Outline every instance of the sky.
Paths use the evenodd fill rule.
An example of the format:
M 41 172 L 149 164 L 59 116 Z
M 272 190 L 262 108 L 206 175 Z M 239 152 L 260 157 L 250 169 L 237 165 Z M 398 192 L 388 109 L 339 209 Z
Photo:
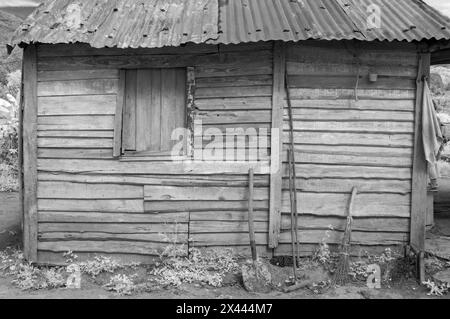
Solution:
M 40 2 L 39 0 L 0 0 L 0 7 L 11 6 L 33 6 Z M 433 6 L 450 17 L 450 0 L 426 0 L 424 1 Z
M 450 17 L 450 0 L 425 0 L 428 4 L 436 8 Z
M 5 7 L 10 6 L 15 7 L 19 7 L 23 6 L 24 7 L 28 7 L 38 5 L 36 4 L 40 2 L 37 0 L 0 0 L 0 7 Z

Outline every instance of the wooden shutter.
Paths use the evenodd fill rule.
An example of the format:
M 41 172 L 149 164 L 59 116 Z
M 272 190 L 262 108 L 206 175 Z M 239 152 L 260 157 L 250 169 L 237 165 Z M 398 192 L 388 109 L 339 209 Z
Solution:
M 126 153 L 169 153 L 176 142 L 171 140 L 173 130 L 180 127 L 186 127 L 186 69 L 175 68 L 177 69 L 153 69 L 127 70 L 125 73 L 125 80 L 123 120 L 122 151 Z

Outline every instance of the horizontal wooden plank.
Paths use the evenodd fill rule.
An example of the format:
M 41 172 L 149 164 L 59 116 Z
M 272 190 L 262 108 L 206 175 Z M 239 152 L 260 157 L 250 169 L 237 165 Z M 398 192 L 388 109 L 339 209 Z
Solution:
M 415 52 L 416 44 L 407 42 L 393 41 L 394 42 L 378 41 L 368 41 L 364 42 L 359 42 L 357 48 L 361 50 L 366 50 L 371 52 L 375 52 L 384 53 L 382 52 L 392 53 L 392 50 L 410 55 Z M 305 46 L 312 48 L 323 50 L 324 49 L 332 49 L 349 50 L 349 43 L 345 41 L 336 41 L 338 42 L 322 40 L 320 41 L 314 40 L 309 40 L 302 43 L 291 43 L 292 49 Z
M 38 62 L 38 71 L 46 71 L 92 69 L 125 69 L 148 68 L 173 68 L 193 66 L 221 65 L 229 67 L 240 66 L 255 62 L 255 56 L 259 59 L 259 63 L 270 62 L 272 54 L 271 50 L 260 50 L 257 55 L 244 52 L 211 53 L 189 54 L 174 54 L 136 55 L 114 55 L 104 56 L 100 55 L 86 56 L 56 57 L 41 57 Z
M 238 123 L 271 123 L 271 113 L 269 110 L 265 111 L 254 110 L 246 111 L 232 111 L 200 111 L 196 113 L 196 120 L 201 120 L 205 125 L 210 124 L 215 124 Z
M 273 43 L 269 42 L 265 42 L 259 41 L 261 42 L 253 43 L 249 42 L 249 43 L 226 44 L 220 44 L 219 47 L 220 52 L 241 52 L 243 51 L 248 52 L 246 51 L 252 52 L 256 54 L 261 50 L 271 50 L 273 47 Z
M 133 254 L 157 256 L 167 247 L 167 243 L 155 243 L 149 244 L 148 242 L 128 241 L 55 241 L 53 242 L 38 242 L 38 250 L 42 251 L 64 253 L 68 251 L 72 251 L 76 253 L 83 252 L 94 252 L 100 254 L 104 253 L 119 254 Z
M 334 75 L 290 75 L 288 78 L 288 84 L 290 88 L 330 89 L 352 89 L 356 88 L 357 78 L 356 72 L 355 75 L 344 75 L 340 74 Z M 360 75 L 358 82 L 358 89 L 384 89 L 413 90 L 416 85 L 416 80 L 413 78 L 407 78 L 395 76 L 385 77 L 387 76 L 379 76 L 376 82 L 371 82 L 368 76 Z
M 106 242 L 119 240 L 124 241 L 128 241 L 147 242 L 147 244 L 158 243 L 169 244 L 165 239 L 170 238 L 170 244 L 176 243 L 179 244 L 188 244 L 188 233 L 182 233 L 162 235 L 161 233 L 128 234 L 97 232 L 90 232 L 55 232 L 39 233 L 38 238 L 39 242 L 70 241 L 76 240 L 91 241 L 97 241 L 101 240 Z
M 374 245 L 360 245 L 354 244 L 350 247 L 349 252 L 350 256 L 358 258 L 370 256 L 378 256 L 384 253 L 386 249 L 391 249 L 392 252 L 397 255 L 402 255 L 404 250 L 404 243 L 396 243 L 392 245 L 388 244 L 379 243 Z M 312 257 L 320 248 L 320 243 L 313 244 L 309 244 L 303 243 L 300 246 L 300 256 L 305 257 Z M 292 248 L 291 244 L 280 244 L 274 251 L 274 256 L 283 256 L 283 257 L 292 255 Z M 340 244 L 329 244 L 330 251 L 335 253 L 339 253 L 341 251 Z
M 228 77 L 219 76 L 200 78 L 196 80 L 196 88 L 215 88 L 226 87 L 249 86 L 259 86 L 272 85 L 272 75 L 249 75 L 247 76 L 226 76 Z
M 38 137 L 42 137 L 63 138 L 113 138 L 115 133 L 111 130 L 86 131 L 78 130 L 69 131 L 61 130 L 53 130 L 51 131 L 38 131 Z
M 102 139 L 94 138 L 38 138 L 38 148 L 69 148 L 92 149 L 113 149 L 113 139 L 107 138 L 100 138 Z
M 265 86 L 248 86 L 230 87 L 208 88 L 197 88 L 195 94 L 196 99 L 213 98 L 219 98 L 242 97 L 270 97 L 272 94 L 272 85 L 267 85 Z
M 126 234 L 163 233 L 188 233 L 188 223 L 161 223 L 139 224 L 134 224 L 120 223 L 116 224 L 108 223 L 39 223 L 38 229 L 40 233 L 53 232 L 94 232 L 120 234 Z M 161 236 L 161 241 L 163 241 L 163 236 Z
M 228 64 L 221 63 L 205 65 L 200 64 L 196 66 L 196 77 L 197 79 L 213 77 L 244 76 L 261 75 L 270 75 L 273 73 L 272 62 L 268 59 L 259 60 L 253 56 L 254 60 L 245 64 L 241 63 L 226 63 Z
M 352 231 L 373 232 L 392 232 L 409 233 L 409 218 L 353 218 Z M 346 218 L 327 217 L 307 216 L 303 215 L 298 218 L 299 235 L 304 230 L 312 229 L 321 230 L 330 230 L 345 231 L 347 221 Z M 283 214 L 281 221 L 281 230 L 286 231 L 291 230 L 291 218 L 290 214 Z
M 54 223 L 117 223 L 115 224 L 124 223 L 130 224 L 134 223 L 138 224 L 153 223 L 187 223 L 189 220 L 189 213 L 185 212 L 173 213 L 169 213 L 137 214 L 111 213 L 83 212 L 66 212 L 44 211 L 40 211 L 38 214 L 38 218 L 39 222 Z
M 207 221 L 191 221 L 189 224 L 189 235 L 207 233 L 216 233 L 219 237 L 221 233 L 243 233 L 248 234 L 249 230 L 249 226 L 248 222 L 230 221 L 213 221 L 215 222 Z M 264 222 L 256 221 L 254 223 L 254 228 L 256 233 L 268 233 L 269 229 L 269 225 L 267 221 Z
M 337 109 L 328 109 L 298 108 L 292 110 L 292 113 L 294 121 L 371 121 L 389 121 L 412 122 L 414 119 L 414 112 L 392 111 L 377 111 L 355 110 L 349 109 L 345 110 Z M 286 121 L 289 119 L 288 110 L 285 108 L 284 116 Z
M 87 95 L 91 95 L 116 94 L 118 90 L 118 79 L 90 79 L 88 80 L 55 81 L 39 82 L 38 85 L 38 96 L 62 96 Z
M 195 107 L 202 111 L 209 110 L 238 110 L 261 109 L 266 109 L 270 110 L 272 106 L 271 97 L 252 97 L 236 98 L 233 97 L 229 98 L 215 98 L 195 100 Z
M 144 186 L 144 197 L 146 201 L 233 201 L 248 200 L 248 187 L 194 187 L 154 186 Z M 254 200 L 269 200 L 268 190 L 267 188 L 256 188 L 254 191 Z
M 227 210 L 232 211 L 232 210 L 239 211 L 248 211 L 248 201 L 145 201 L 144 206 L 145 212 L 149 213 L 158 212 L 174 212 L 195 211 L 199 212 L 204 211 L 210 212 Z M 267 211 L 269 206 L 267 201 L 254 201 L 254 209 Z
M 378 111 L 376 110 L 403 111 L 414 112 L 415 106 L 415 102 L 413 99 L 401 100 L 394 100 L 390 99 L 384 100 L 380 99 L 376 100 L 364 100 L 360 99 L 356 102 L 354 99 L 344 100 L 346 99 L 341 100 L 327 99 L 323 100 L 317 99 L 312 100 L 292 99 L 291 104 L 293 109 L 298 108 L 311 108 L 315 109 L 319 108 L 323 109 L 344 110 L 353 111 L 357 110 Z
M 122 162 L 110 160 L 77 160 L 55 159 L 38 159 L 38 170 L 48 172 L 103 174 L 119 174 L 134 175 L 138 174 L 183 175 L 217 175 L 224 174 L 239 175 L 248 174 L 249 168 L 254 168 L 256 174 L 267 174 L 267 168 L 269 167 L 267 163 L 243 163 L 239 162 L 233 163 L 209 162 L 158 162 L 154 163 L 142 162 Z
M 287 68 L 288 74 L 293 76 L 297 75 L 302 76 L 334 76 L 338 75 L 343 76 L 352 76 L 355 78 L 359 71 L 360 77 L 367 77 L 371 74 L 376 74 L 382 77 L 402 77 L 414 79 L 417 77 L 417 66 L 387 65 L 358 65 L 355 63 L 335 63 L 323 61 L 314 61 L 314 63 L 308 63 L 292 61 L 287 61 Z
M 398 233 L 368 232 L 362 232 L 354 231 L 352 234 L 352 244 L 359 245 L 394 245 L 407 243 L 409 239 L 408 233 Z M 331 244 L 338 244 L 342 242 L 343 236 L 343 232 L 330 231 L 328 232 L 329 238 L 325 233 L 325 231 L 319 230 L 302 230 L 299 234 L 299 239 L 300 243 L 309 243 L 309 244 L 325 242 Z M 291 232 L 281 232 L 280 237 L 280 243 L 291 243 Z
M 45 115 L 115 115 L 116 99 L 114 95 L 85 95 L 74 98 L 73 96 L 63 96 L 41 97 L 38 98 L 38 115 L 42 116 Z
M 301 89 L 290 89 L 291 99 L 296 100 L 342 100 L 340 99 L 348 100 L 352 100 L 356 101 L 355 90 L 353 89 L 312 89 L 305 88 Z M 363 100 L 414 100 L 415 96 L 415 90 L 393 90 L 371 89 L 358 89 L 357 91 L 358 99 Z
M 92 69 L 90 70 L 72 70 L 71 72 L 63 71 L 42 71 L 38 72 L 38 82 L 53 81 L 61 81 L 76 80 L 99 79 L 119 79 L 119 70 L 109 69 L 102 70 L 100 69 Z
M 67 130 L 71 131 L 76 130 L 113 130 L 114 126 L 114 116 L 110 115 L 100 116 L 95 116 L 92 115 L 88 116 L 38 116 L 38 130 L 42 131 L 47 130 Z
M 353 51 L 343 48 L 330 47 L 326 48 L 321 48 L 309 46 L 290 45 L 287 51 L 287 61 L 301 63 L 316 63 L 319 61 L 329 63 L 340 63 L 349 64 L 358 62 L 362 65 L 371 65 L 369 66 L 384 65 L 417 67 L 417 53 L 412 50 L 409 52 L 400 52 L 395 50 L 389 51 L 362 50 L 358 50 L 358 59 L 355 58 Z
M 361 156 L 388 157 L 393 157 L 408 158 L 412 157 L 413 153 L 412 147 L 408 148 L 404 147 L 386 147 L 364 146 L 351 146 L 339 145 L 331 146 L 327 145 L 299 144 L 294 145 L 295 151 L 299 153 L 318 154 L 333 154 L 338 155 Z M 288 148 L 288 145 L 285 145 L 285 148 Z
M 202 124 L 202 131 L 199 129 L 194 132 L 195 135 L 197 135 L 197 132 L 203 132 L 208 129 L 214 129 L 214 131 L 220 130 L 223 134 L 228 135 L 241 135 L 245 134 L 248 135 L 256 130 L 258 133 L 263 134 L 266 132 L 270 132 L 271 127 L 270 123 L 235 123 L 231 122 L 226 124 Z
M 191 211 L 189 214 L 190 221 L 207 221 L 214 222 L 218 221 L 237 222 L 248 222 L 248 211 L 217 211 L 211 212 L 207 211 L 199 212 Z M 269 221 L 269 215 L 268 211 L 254 211 L 254 221 L 261 222 L 265 222 Z
M 300 164 L 296 166 L 297 176 L 304 178 L 351 178 L 374 179 L 400 179 L 404 180 L 406 179 L 410 180 L 412 177 L 412 170 L 408 168 L 374 167 L 345 165 L 323 165 Z
M 212 234 L 203 233 L 199 234 L 192 234 L 191 238 L 192 240 L 191 242 L 194 247 L 222 246 L 230 247 L 231 246 L 249 246 L 249 238 L 248 233 L 230 233 Z M 268 235 L 264 233 L 255 233 L 255 240 L 257 245 L 268 245 Z
M 68 199 L 38 199 L 38 210 L 43 211 L 66 211 L 70 212 L 74 211 L 83 212 L 91 212 L 120 213 L 144 213 L 144 203 L 143 199 L 123 200 L 112 199 L 108 200 L 90 200 Z
M 294 132 L 294 140 L 295 144 L 318 145 L 327 145 L 333 148 L 339 146 L 343 146 L 347 145 L 352 146 L 363 146 L 386 147 L 413 147 L 413 134 L 407 134 L 363 133 L 322 132 Z M 290 141 L 289 132 L 283 132 L 283 141 Z
M 411 180 L 394 180 L 372 179 L 349 179 L 341 178 L 339 179 L 327 178 L 305 179 L 301 177 L 297 179 L 297 186 L 298 190 L 306 192 L 325 193 L 347 193 L 352 191 L 353 187 L 357 187 L 359 193 L 384 193 L 407 194 L 411 193 L 412 187 Z M 288 177 L 285 177 L 283 183 L 283 189 L 288 190 L 289 188 L 289 184 Z
M 361 155 L 357 156 L 345 155 L 321 154 L 310 154 L 306 153 L 296 152 L 296 163 L 301 164 L 325 164 L 348 165 L 361 165 L 366 166 L 389 167 L 397 167 L 412 168 L 412 158 L 406 157 L 399 157 L 365 156 Z M 287 152 L 284 157 L 287 158 Z
M 299 131 L 312 131 L 331 132 L 329 131 L 338 132 L 350 132 L 373 133 L 399 133 L 403 134 L 407 133 L 412 134 L 414 131 L 414 122 L 398 122 L 376 121 L 366 121 L 368 122 L 360 121 L 349 122 L 343 121 L 340 122 L 336 121 L 314 121 L 310 122 L 306 121 L 294 121 L 294 130 Z M 286 121 L 283 126 L 284 131 L 289 130 L 289 125 Z
M 202 187 L 248 187 L 248 176 L 244 175 L 213 175 L 209 176 L 195 175 L 183 175 L 179 176 L 175 175 L 106 175 L 84 174 L 80 175 L 59 173 L 57 174 L 38 172 L 38 181 L 52 181 L 73 182 L 97 184 L 101 184 L 110 183 L 114 184 L 137 185 L 175 186 Z M 256 175 L 254 179 L 254 183 L 255 187 L 268 187 L 269 183 L 269 176 Z
M 354 154 L 342 152 L 334 154 L 318 149 L 317 151 L 309 150 L 303 150 L 295 148 L 295 159 L 297 164 L 326 164 L 349 165 L 379 166 L 382 167 L 403 167 L 412 168 L 412 156 L 409 155 L 395 154 L 397 156 L 391 156 L 383 154 L 376 155 L 368 154 L 363 152 Z M 288 163 L 287 151 L 283 153 L 284 163 Z
M 113 159 L 113 148 L 107 149 L 82 149 L 54 148 L 38 148 L 38 158 L 43 159 Z
M 90 184 L 67 182 L 46 182 L 40 181 L 38 184 L 38 198 L 47 199 L 142 199 L 144 196 L 144 188 L 141 186 L 106 184 Z
M 410 195 L 390 194 L 359 194 L 356 199 L 354 205 L 354 217 L 392 217 L 409 218 L 411 205 L 410 199 Z M 320 216 L 338 216 L 342 217 L 346 216 L 350 194 L 320 193 L 310 193 L 298 192 L 298 203 L 297 207 L 300 214 L 304 214 Z M 291 212 L 290 203 L 290 197 L 288 191 L 283 191 L 282 212 L 287 213 Z

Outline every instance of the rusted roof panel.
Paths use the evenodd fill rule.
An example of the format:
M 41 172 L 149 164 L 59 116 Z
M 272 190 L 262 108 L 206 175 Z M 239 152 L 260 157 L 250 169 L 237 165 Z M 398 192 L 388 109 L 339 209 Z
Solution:
M 397 41 L 450 40 L 450 19 L 446 17 L 420 0 L 50 0 L 38 8 L 34 13 L 16 33 L 10 44 L 38 42 L 43 43 L 67 43 L 80 42 L 87 43 L 94 47 L 113 47 L 126 48 L 176 46 L 187 43 L 219 43 L 224 44 L 275 40 L 298 41 L 311 39 L 334 40 Z M 380 8 L 380 28 L 375 28 L 367 23 L 371 13 L 368 9 L 374 5 Z
M 22 27 L 17 31 L 12 44 L 37 42 L 44 43 L 69 43 L 80 42 L 87 43 L 96 48 L 105 47 L 131 48 L 148 47 L 179 46 L 185 43 L 203 43 L 212 39 L 217 39 L 218 33 L 218 0 L 75 0 L 51 0 L 38 7 L 36 11 L 27 19 Z
M 420 0 L 219 0 L 220 7 L 219 30 L 224 33 L 219 36 L 219 43 L 232 43 L 275 40 L 296 41 L 311 39 L 330 40 L 349 40 L 354 39 L 371 41 L 376 40 L 385 41 L 415 41 L 437 39 L 450 39 L 450 20 Z M 371 13 L 368 9 L 375 4 L 380 8 L 380 28 L 374 28 L 368 23 Z

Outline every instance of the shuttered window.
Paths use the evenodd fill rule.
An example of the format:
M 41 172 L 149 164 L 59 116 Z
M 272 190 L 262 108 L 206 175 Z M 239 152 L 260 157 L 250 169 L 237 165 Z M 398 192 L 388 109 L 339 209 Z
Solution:
M 173 146 L 178 142 L 171 140 L 173 129 L 186 127 L 186 70 L 181 68 L 171 69 L 150 69 L 126 70 L 121 72 L 121 91 L 123 95 L 122 128 L 122 154 L 137 155 L 169 155 Z

